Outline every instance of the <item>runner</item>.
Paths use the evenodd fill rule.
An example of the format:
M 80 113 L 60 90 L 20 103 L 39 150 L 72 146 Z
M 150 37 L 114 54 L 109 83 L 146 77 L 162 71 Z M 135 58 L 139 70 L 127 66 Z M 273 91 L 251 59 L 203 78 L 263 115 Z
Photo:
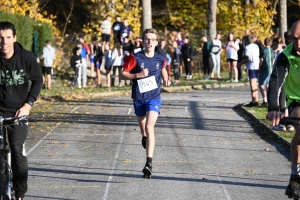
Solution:
M 165 86 L 169 86 L 170 84 L 167 72 L 165 68 L 166 64 L 166 58 L 160 54 L 155 52 L 155 47 L 157 44 L 158 34 L 155 29 L 146 29 L 142 35 L 144 50 L 135 54 L 130 56 L 129 59 L 125 60 L 123 66 L 123 77 L 127 79 L 131 79 L 133 83 L 132 88 L 132 98 L 135 111 L 143 138 L 142 139 L 142 144 L 145 149 L 146 147 L 146 163 L 143 169 L 144 177 L 146 178 L 150 178 L 152 173 L 152 161 L 155 143 L 154 127 L 160 112 L 161 100 L 160 96 L 161 88 L 161 77 Z
M 272 126 L 278 125 L 280 120 L 284 115 L 285 107 L 283 106 L 279 107 L 278 101 L 279 93 L 284 85 L 287 97 L 287 105 L 289 109 L 289 116 L 300 118 L 300 93 L 299 89 L 300 85 L 299 78 L 300 52 L 300 21 L 298 21 L 293 24 L 291 31 L 292 43 L 288 45 L 278 57 L 274 67 L 275 67 L 271 75 L 269 84 L 268 97 L 268 117 L 272 122 Z M 290 181 L 286 189 L 285 194 L 290 198 L 296 199 L 300 198 L 300 151 L 300 126 L 295 126 L 295 135 L 292 140 L 290 148 L 292 165 Z

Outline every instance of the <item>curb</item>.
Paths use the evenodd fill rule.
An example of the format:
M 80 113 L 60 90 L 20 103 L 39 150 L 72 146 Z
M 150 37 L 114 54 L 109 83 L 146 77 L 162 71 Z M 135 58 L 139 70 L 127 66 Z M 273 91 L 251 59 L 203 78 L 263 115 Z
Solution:
M 266 124 L 260 120 L 252 113 L 245 109 L 244 106 L 246 103 L 242 104 L 239 104 L 239 107 L 249 115 L 253 119 L 264 126 L 264 128 L 266 128 L 269 132 L 271 134 L 274 136 L 281 142 L 285 145 L 288 146 L 290 146 L 290 142 L 286 140 L 286 139 L 279 135 L 274 131 Z
M 195 90 L 212 89 L 229 88 L 241 87 L 245 86 L 249 86 L 249 85 L 248 81 L 247 83 L 221 83 L 207 84 L 203 84 L 187 86 L 175 86 L 167 87 L 163 86 L 161 89 L 162 92 L 171 92 L 178 91 Z

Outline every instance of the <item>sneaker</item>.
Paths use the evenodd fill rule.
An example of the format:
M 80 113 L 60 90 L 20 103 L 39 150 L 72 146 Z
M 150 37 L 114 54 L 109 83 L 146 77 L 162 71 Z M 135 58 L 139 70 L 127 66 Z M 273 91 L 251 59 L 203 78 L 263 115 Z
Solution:
M 206 79 L 208 77 L 205 75 L 204 74 L 203 79 Z
M 71 86 L 72 90 L 73 89 L 77 86 L 76 85 L 72 83 Z
M 272 130 L 279 131 L 285 131 L 286 129 L 286 127 L 284 125 L 280 124 L 276 125 L 278 126 L 274 126 L 273 125 Z
M 147 137 L 143 136 L 142 139 L 142 145 L 146 150 Z
M 294 131 L 294 126 L 292 125 L 287 125 L 286 128 L 287 131 Z
M 266 102 L 264 102 L 260 105 L 263 107 L 268 107 L 268 103 Z
M 237 82 L 239 81 L 237 79 L 233 80 L 232 78 L 232 82 L 238 83 Z
M 246 107 L 257 107 L 258 106 L 258 102 L 252 103 L 254 102 L 250 102 L 250 103 L 243 105 Z
M 88 87 L 84 84 L 83 87 L 84 88 Z
M 297 175 L 292 175 L 291 177 L 288 185 L 285 192 L 285 195 L 289 196 L 287 197 L 290 198 L 299 199 L 300 197 L 300 177 Z
M 152 174 L 152 163 L 147 162 L 145 165 L 144 169 L 143 167 L 144 178 L 150 178 Z
M 119 84 L 119 87 L 123 87 L 123 85 L 121 84 Z
M 209 74 L 207 77 L 206 75 L 206 80 L 209 80 L 210 78 Z
M 96 87 L 98 88 L 102 87 L 102 84 L 97 84 Z
M 78 85 L 78 88 L 82 88 L 81 85 Z

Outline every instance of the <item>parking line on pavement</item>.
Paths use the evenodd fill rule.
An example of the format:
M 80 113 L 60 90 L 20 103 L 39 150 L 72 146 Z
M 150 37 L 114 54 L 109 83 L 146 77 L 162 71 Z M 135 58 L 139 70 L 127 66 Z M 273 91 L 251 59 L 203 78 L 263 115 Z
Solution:
M 30 149 L 26 154 L 27 156 L 34 150 L 48 137 L 60 124 L 61 123 L 57 123 L 55 127 L 50 130 L 45 136 Z M 78 106 L 72 110 L 69 114 L 64 117 L 65 118 L 66 118 L 76 110 L 82 106 L 81 104 L 80 106 Z

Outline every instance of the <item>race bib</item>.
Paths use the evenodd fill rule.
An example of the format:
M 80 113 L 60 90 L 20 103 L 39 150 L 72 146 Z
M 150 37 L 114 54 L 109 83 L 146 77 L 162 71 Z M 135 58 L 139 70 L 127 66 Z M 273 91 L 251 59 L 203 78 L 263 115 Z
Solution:
M 147 92 L 155 89 L 158 87 L 155 79 L 155 76 L 152 76 L 150 77 L 137 80 L 140 92 L 141 93 Z

